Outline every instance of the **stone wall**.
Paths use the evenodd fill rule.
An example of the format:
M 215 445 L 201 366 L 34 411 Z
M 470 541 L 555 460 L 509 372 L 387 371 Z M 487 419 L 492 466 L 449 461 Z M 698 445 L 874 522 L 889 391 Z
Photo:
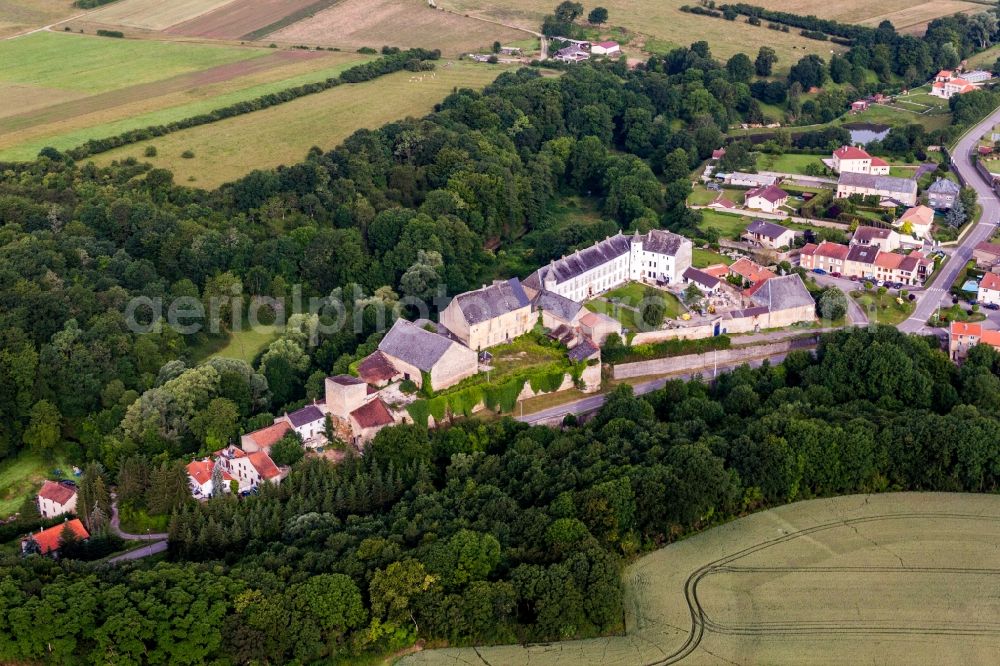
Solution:
M 612 373 L 616 380 L 653 375 L 661 375 L 694 371 L 710 367 L 716 363 L 724 365 L 766 357 L 798 349 L 811 348 L 818 340 L 818 336 L 810 336 L 805 338 L 762 345 L 734 348 L 701 354 L 695 354 L 615 365 Z

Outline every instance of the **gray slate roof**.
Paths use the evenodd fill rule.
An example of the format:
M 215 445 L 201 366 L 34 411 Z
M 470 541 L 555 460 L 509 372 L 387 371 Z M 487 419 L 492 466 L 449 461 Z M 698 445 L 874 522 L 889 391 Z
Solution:
M 333 376 L 329 378 L 334 383 L 342 385 L 356 385 L 366 383 L 359 378 L 344 374 Z
M 531 305 L 517 277 L 476 290 L 463 293 L 456 296 L 455 300 L 467 323 L 476 324 Z
M 670 256 L 675 256 L 686 238 L 668 231 L 658 230 L 652 230 L 644 236 L 637 235 L 633 237 L 633 242 L 643 242 L 643 251 L 653 252 Z
M 543 289 L 545 279 L 551 278 L 560 284 L 572 279 L 598 266 L 602 265 L 630 252 L 631 240 L 620 233 L 573 254 L 552 262 L 531 274 L 525 279 L 524 284 L 534 289 L 539 290 Z
M 765 220 L 757 219 L 747 226 L 746 232 L 752 234 L 764 236 L 771 239 L 776 239 L 789 230 L 782 226 Z
M 885 192 L 912 194 L 917 194 L 917 184 L 915 180 L 879 175 L 860 173 L 846 172 L 840 174 L 838 184 L 856 187 L 860 187 L 879 190 Z
M 720 283 L 719 279 L 694 267 L 688 267 L 682 275 L 683 279 L 700 284 L 710 289 L 714 288 Z
M 777 311 L 809 305 L 814 305 L 814 300 L 797 274 L 791 274 L 768 279 L 751 297 L 751 301 L 755 306 L 768 307 L 772 311 Z
M 397 358 L 426 372 L 430 372 L 434 365 L 449 349 L 452 345 L 456 343 L 436 333 L 429 332 L 404 319 L 398 319 L 380 343 L 378 349 L 385 354 Z
M 583 309 L 582 305 L 572 300 L 552 292 L 543 290 L 538 292 L 532 301 L 532 304 L 535 308 L 540 309 L 568 322 L 572 322 L 578 313 Z
M 574 362 L 579 362 L 589 358 L 598 352 L 599 348 L 592 342 L 588 338 L 584 337 L 581 341 L 568 352 L 568 359 Z
M 325 418 L 321 410 L 314 405 L 309 405 L 305 407 L 288 414 L 287 417 L 293 427 L 298 427 L 321 420 Z
M 956 183 L 950 180 L 943 178 L 939 178 L 927 188 L 928 193 L 957 195 L 960 191 L 960 186 Z

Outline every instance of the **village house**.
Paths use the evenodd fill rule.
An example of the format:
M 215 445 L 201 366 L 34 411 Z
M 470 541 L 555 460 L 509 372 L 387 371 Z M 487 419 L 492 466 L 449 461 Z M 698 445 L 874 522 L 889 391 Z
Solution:
M 61 546 L 60 541 L 63 530 L 68 527 L 80 541 L 86 541 L 90 535 L 78 517 L 65 522 L 28 535 L 21 541 L 21 549 L 23 554 L 36 553 L 42 555 L 57 556 Z
M 720 289 L 722 284 L 720 279 L 703 271 L 693 267 L 689 267 L 682 276 L 685 284 L 695 284 L 701 292 L 707 295 L 712 295 L 717 293 Z
M 611 55 L 620 53 L 620 44 L 614 41 L 603 41 L 591 45 L 590 51 L 592 55 Z
M 192 494 L 196 499 L 209 498 L 216 492 L 212 476 L 216 463 L 210 459 L 191 461 L 186 467 L 189 484 Z M 222 479 L 227 483 L 221 492 L 229 492 L 228 482 L 234 479 L 227 471 L 222 471 Z
M 542 290 L 555 293 L 577 302 L 582 302 L 606 291 L 631 281 L 667 284 L 677 283 L 686 268 L 690 266 L 693 249 L 691 241 L 670 231 L 652 230 L 648 234 L 628 236 L 620 233 L 540 268 L 525 279 L 524 285 L 533 295 Z
M 358 376 L 367 384 L 377 388 L 383 387 L 400 378 L 402 374 L 393 365 L 387 356 L 380 351 L 376 351 L 360 361 L 357 367 Z
M 360 449 L 372 439 L 378 431 L 397 422 L 391 411 L 378 393 L 370 391 L 367 383 L 362 379 L 348 375 L 339 375 L 325 378 L 325 410 L 330 416 L 336 437 Z
M 890 252 L 900 247 L 900 237 L 898 233 L 892 229 L 869 226 L 859 226 L 854 233 L 850 241 L 850 245 L 863 245 L 874 246 L 885 252 Z
M 248 453 L 235 446 L 231 445 L 214 453 L 216 464 L 221 464 L 224 473 L 228 473 L 230 477 L 238 482 L 240 493 L 255 489 L 263 482 L 269 482 L 277 485 L 288 471 L 282 472 L 265 451 L 258 451 Z
M 763 220 L 755 220 L 745 229 L 744 238 L 750 242 L 769 249 L 788 248 L 792 247 L 795 236 L 795 232 L 775 223 Z
M 851 109 L 852 113 L 860 113 L 867 110 L 870 106 L 866 100 L 858 100 L 851 103 Z
M 778 180 L 776 176 L 760 174 L 754 174 L 742 172 L 733 172 L 724 176 L 724 184 L 734 187 L 758 188 L 771 186 L 776 184 Z
M 875 261 L 879 253 L 879 248 L 865 245 L 851 245 L 845 263 L 845 269 L 844 274 L 848 276 L 856 276 L 860 278 L 874 278 L 875 274 Z
M 478 359 L 477 352 L 457 341 L 435 332 L 429 331 L 418 325 L 403 319 L 398 319 L 379 344 L 378 349 L 399 372 L 405 380 L 409 380 L 422 388 L 425 375 L 429 378 L 434 391 L 449 387 L 478 372 Z
M 985 270 L 994 271 L 994 268 L 1000 266 L 1000 244 L 996 244 L 989 242 L 981 242 L 974 247 L 973 252 L 973 257 L 976 262 L 976 267 L 981 270 Z
M 786 192 L 774 185 L 769 185 L 748 190 L 745 195 L 745 207 L 769 213 L 778 212 L 781 208 L 787 204 L 789 196 Z
M 956 362 L 962 360 L 967 356 L 970 349 L 979 344 L 986 344 L 1000 351 L 1000 331 L 985 329 L 980 323 L 951 322 L 949 329 L 949 357 Z
M 37 504 L 40 515 L 44 518 L 50 518 L 69 513 L 75 513 L 77 501 L 77 486 L 71 481 L 54 481 L 46 480 L 43 484 L 36 497 Z
M 531 313 L 531 304 L 518 278 L 495 282 L 491 285 L 457 295 L 440 314 L 440 322 L 467 347 L 479 351 L 495 345 L 507 343 L 529 331 L 535 323 Z
M 738 277 L 741 281 L 743 285 L 751 289 L 775 277 L 775 273 L 751 260 L 744 257 L 738 260 L 731 265 L 728 270 L 729 276 Z
M 603 313 L 586 311 L 579 319 L 579 329 L 584 336 L 598 345 L 603 345 L 607 337 L 613 333 L 621 335 L 623 331 L 623 327 L 619 321 Z
M 292 430 L 296 432 L 306 446 L 320 446 L 326 443 L 325 432 L 325 415 L 314 403 L 300 409 L 283 415 Z
M 953 181 L 943 178 L 939 178 L 927 188 L 928 205 L 932 208 L 940 210 L 946 210 L 952 208 L 958 198 L 961 189 L 959 185 Z
M 900 204 L 907 206 L 916 206 L 917 192 L 918 187 L 915 180 L 863 173 L 845 172 L 839 176 L 836 198 L 847 198 L 854 194 L 865 196 L 877 196 L 880 200 L 880 205 L 890 207 Z
M 283 416 L 271 425 L 241 436 L 240 447 L 247 452 L 253 452 L 261 450 L 266 452 L 286 434 L 293 429 L 290 424 Z
M 1000 274 L 988 272 L 983 275 L 978 287 L 977 299 L 980 304 L 993 304 L 1000 305 Z
M 931 87 L 930 94 L 944 99 L 949 99 L 955 95 L 968 93 L 976 90 L 976 86 L 965 78 L 953 77 L 946 80 L 936 80 Z
M 873 175 L 889 175 L 890 165 L 884 160 L 870 155 L 866 150 L 853 146 L 842 146 L 833 152 L 831 158 L 822 161 L 836 173 L 861 173 Z
M 918 239 L 924 239 L 929 238 L 934 217 L 934 211 L 926 206 L 921 205 L 908 209 L 894 224 L 902 234 L 904 225 L 909 224 L 911 235 Z
M 588 312 L 581 304 L 551 291 L 538 291 L 530 302 L 535 312 L 540 312 L 542 326 L 552 330 L 564 325 L 568 328 L 574 328 L 580 325 L 580 320 Z
M 820 269 L 826 272 L 843 274 L 845 270 L 845 261 L 850 250 L 848 246 L 828 241 L 823 241 L 818 245 L 810 243 L 802 247 L 799 254 L 800 266 L 808 270 Z
M 725 148 L 713 149 L 711 160 L 717 160 L 721 159 L 725 156 L 726 152 Z
M 564 48 L 560 49 L 553 55 L 553 59 L 565 62 L 580 62 L 590 59 L 590 53 L 584 49 L 578 44 L 571 44 Z

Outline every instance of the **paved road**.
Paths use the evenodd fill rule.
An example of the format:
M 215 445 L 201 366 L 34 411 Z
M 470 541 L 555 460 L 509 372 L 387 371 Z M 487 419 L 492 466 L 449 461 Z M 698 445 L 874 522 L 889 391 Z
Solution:
M 566 415 L 571 413 L 577 415 L 590 413 L 599 409 L 605 403 L 606 395 L 598 394 L 580 400 L 519 417 L 518 421 L 535 425 L 543 423 L 559 422 Z M 713 368 L 703 368 L 693 372 L 674 374 L 639 383 L 633 385 L 633 390 L 636 395 L 646 394 L 662 388 L 668 381 L 676 379 L 690 379 L 697 375 L 708 376 L 713 373 Z M 753 367 L 760 367 L 766 359 L 773 364 L 783 361 L 787 353 L 782 353 L 763 358 L 722 365 L 718 366 L 718 372 L 725 372 L 747 364 Z
M 108 559 L 104 562 L 110 564 L 126 561 L 131 561 L 143 558 L 166 551 L 168 546 L 167 541 L 163 541 L 151 542 L 139 548 Z
M 111 558 L 105 561 L 111 564 L 124 561 L 136 560 L 166 551 L 168 534 L 163 533 L 132 534 L 123 532 L 120 528 L 120 522 L 116 496 L 112 493 L 112 515 L 110 526 L 113 533 L 124 540 L 133 541 L 146 541 L 147 545 Z
M 920 333 L 941 332 L 926 327 L 926 322 L 945 297 L 959 273 L 971 257 L 973 248 L 979 243 L 988 240 L 993 233 L 1000 218 L 1000 202 L 991 188 L 974 167 L 970 158 L 978 139 L 1000 121 L 1000 108 L 998 108 L 959 140 L 952 154 L 953 167 L 971 187 L 975 189 L 983 212 L 979 223 L 966 233 L 947 262 L 926 290 L 910 318 L 899 325 L 899 330 L 909 333 Z

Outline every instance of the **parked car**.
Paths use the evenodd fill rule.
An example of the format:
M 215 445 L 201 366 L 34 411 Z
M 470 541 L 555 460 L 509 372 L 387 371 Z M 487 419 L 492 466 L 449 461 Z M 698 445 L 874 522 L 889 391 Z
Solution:
M 839 272 L 834 272 L 830 274 L 832 275 L 831 276 L 835 278 L 839 278 L 843 275 Z
M 816 274 L 821 275 L 825 275 L 827 274 L 825 270 L 818 268 L 814 268 L 813 271 Z
M 855 275 L 850 276 L 850 278 L 851 281 L 857 282 L 859 281 L 859 277 Z
M 1000 310 L 1000 305 L 999 305 L 995 303 L 988 303 L 990 304 L 986 304 L 982 305 L 987 309 L 995 311 Z

